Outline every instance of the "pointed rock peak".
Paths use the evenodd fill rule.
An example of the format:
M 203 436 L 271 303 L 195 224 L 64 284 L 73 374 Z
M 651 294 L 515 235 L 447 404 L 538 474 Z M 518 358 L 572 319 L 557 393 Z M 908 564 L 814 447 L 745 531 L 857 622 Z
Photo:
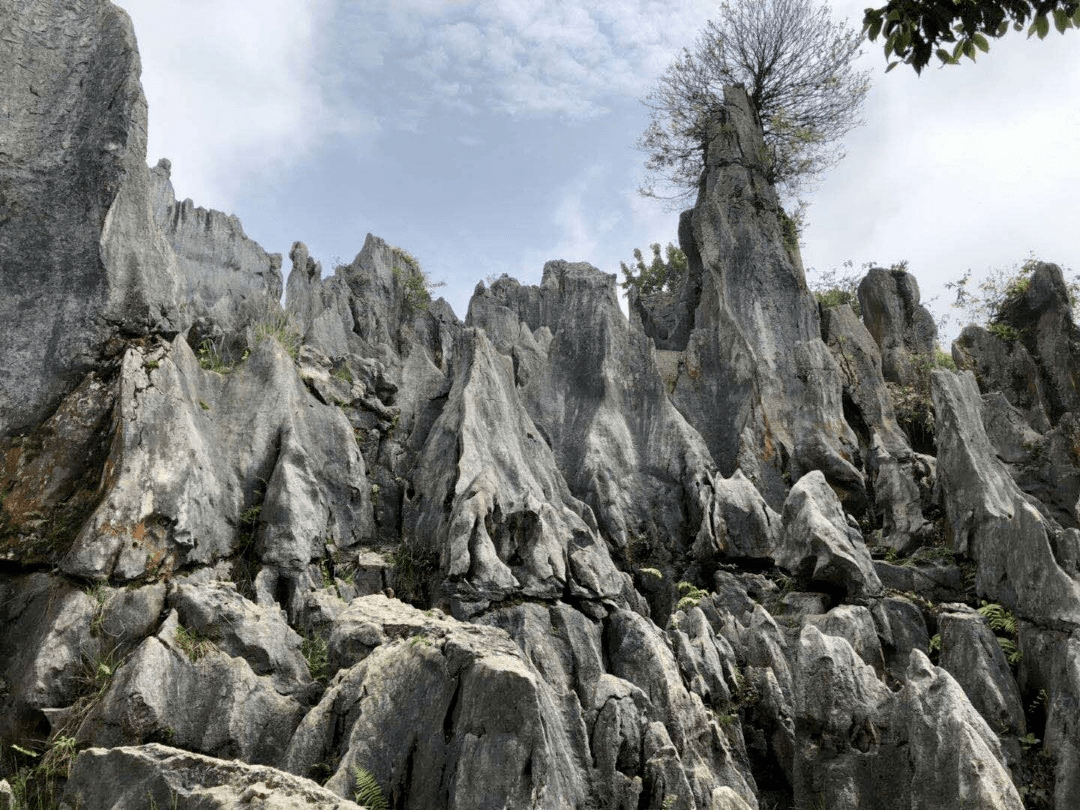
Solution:
M 900 267 L 889 268 L 872 268 L 859 284 L 858 294 L 863 320 L 881 351 L 882 371 L 885 380 L 912 387 L 925 387 L 925 373 L 919 367 L 933 357 L 936 346 L 937 327 L 928 309 L 920 303 L 920 291 L 915 277 Z

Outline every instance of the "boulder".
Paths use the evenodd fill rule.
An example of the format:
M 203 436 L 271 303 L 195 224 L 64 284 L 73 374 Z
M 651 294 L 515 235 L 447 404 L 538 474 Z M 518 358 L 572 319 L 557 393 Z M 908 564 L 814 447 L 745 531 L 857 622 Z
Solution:
M 949 605 L 938 617 L 941 647 L 940 666 L 951 674 L 963 689 L 974 707 L 997 733 L 1003 736 L 1021 736 L 1026 733 L 1024 711 L 1018 688 L 1001 647 L 985 619 L 968 606 Z
M 47 738 L 53 729 L 48 710 L 70 706 L 86 689 L 85 680 L 105 650 L 106 639 L 92 634 L 92 625 L 101 605 L 93 598 L 61 578 L 43 573 L 0 578 L 0 737 L 4 741 Z
M 215 644 L 214 635 L 184 627 L 173 609 L 156 634 L 143 641 L 107 680 L 103 694 L 87 713 L 75 735 L 81 744 L 109 747 L 130 743 L 163 742 L 213 756 L 238 759 L 257 764 L 277 764 L 305 710 L 299 702 L 278 692 L 270 675 L 258 676 L 244 658 L 233 657 Z
M 800 633 L 796 682 L 794 796 L 796 803 L 821 805 L 846 810 L 868 807 L 884 810 L 918 807 L 962 807 L 965 802 L 981 808 L 1020 810 L 1023 805 L 1003 763 L 1003 755 L 997 739 L 954 680 L 944 671 L 932 666 L 922 651 L 911 652 L 902 688 L 895 693 L 878 680 L 845 640 L 825 635 L 811 625 Z
M 919 367 L 932 365 L 936 346 L 937 329 L 931 314 L 920 302 L 920 292 L 915 276 L 901 269 L 872 268 L 861 281 L 858 290 L 859 303 L 864 323 L 880 349 L 884 380 L 904 386 L 917 388 L 925 384 L 925 370 Z
M 881 584 L 860 533 L 849 526 L 840 503 L 821 472 L 815 471 L 803 477 L 792 489 L 783 509 L 783 528 L 780 545 L 775 554 L 776 563 L 791 572 L 801 581 L 826 585 L 849 597 L 860 598 L 878 594 L 881 590 Z
M 304 718 L 285 753 L 285 768 L 296 774 L 320 773 L 324 764 L 329 765 L 329 789 L 342 793 L 352 788 L 354 766 L 370 770 L 393 806 L 407 795 L 410 806 L 469 808 L 516 806 L 575 806 L 590 794 L 585 728 L 579 717 L 565 711 L 563 699 L 525 662 L 518 648 L 504 631 L 455 621 L 439 614 L 426 616 L 419 610 L 378 595 L 353 600 L 348 621 L 355 625 L 365 613 L 373 646 L 356 663 L 341 671 L 319 704 Z
M 108 748 L 91 748 L 81 751 L 75 759 L 63 795 L 64 807 L 86 810 L 142 810 L 148 807 L 168 808 L 178 810 L 229 810 L 238 806 L 255 810 L 293 810 L 301 807 L 313 810 L 362 810 L 360 805 L 342 798 L 312 781 L 269 767 L 210 757 L 157 744 Z

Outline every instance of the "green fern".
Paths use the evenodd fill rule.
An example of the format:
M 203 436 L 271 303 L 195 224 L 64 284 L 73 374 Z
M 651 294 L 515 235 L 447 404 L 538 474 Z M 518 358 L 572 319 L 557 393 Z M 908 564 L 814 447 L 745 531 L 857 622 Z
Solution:
M 1016 636 L 1018 627 L 1015 615 L 998 603 L 990 603 L 983 601 L 982 606 L 978 608 L 979 614 L 986 618 L 991 629 L 995 632 L 1003 632 L 1011 636 Z
M 388 805 L 382 790 L 371 772 L 357 765 L 354 769 L 355 787 L 355 801 L 369 810 L 388 810 Z
M 1003 651 L 1009 664 L 1016 667 L 1022 659 L 1022 653 L 1017 643 L 1018 623 L 1014 614 L 999 604 L 982 601 L 982 606 L 978 608 L 978 613 L 986 619 L 991 629 L 995 632 L 997 640 Z

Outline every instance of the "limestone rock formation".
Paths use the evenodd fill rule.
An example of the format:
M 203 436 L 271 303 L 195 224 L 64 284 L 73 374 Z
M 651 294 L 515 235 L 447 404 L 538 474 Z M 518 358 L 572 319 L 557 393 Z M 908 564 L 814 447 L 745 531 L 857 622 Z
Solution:
M 699 198 L 680 226 L 690 271 L 679 290 L 630 299 L 630 318 L 620 311 L 613 277 L 585 263 L 550 261 L 536 287 L 506 277 L 477 287 L 464 323 L 432 291 L 412 255 L 370 234 L 356 258 L 328 275 L 297 241 L 282 308 L 280 262 L 247 237 L 237 218 L 174 200 L 168 161 L 145 165 L 145 109 L 131 24 L 109 1 L 0 3 L 4 123 L 0 135 L 0 807 L 357 807 L 360 786 L 392 808 L 561 808 L 647 810 L 988 807 L 1066 810 L 1080 804 L 1080 480 L 1074 372 L 1076 336 L 1057 268 L 1039 265 L 1001 312 L 1017 341 L 969 330 L 953 350 L 963 373 L 928 373 L 934 340 L 912 276 L 876 269 L 860 287 L 864 324 L 848 306 L 822 310 L 808 292 L 790 227 L 758 159 L 763 134 L 744 90 L 732 87 L 710 137 Z M 915 438 L 897 406 L 901 385 L 917 397 L 927 430 Z
M 220 760 L 156 744 L 135 747 L 129 746 L 109 749 L 91 748 L 81 752 L 74 762 L 65 797 L 75 806 L 88 810 L 132 810 L 149 807 L 167 807 L 179 810 L 223 810 L 240 806 L 260 810 L 286 810 L 303 807 L 319 810 L 362 810 L 359 806 L 310 781 L 264 766 L 255 766 L 232 760 Z
M 790 481 L 819 468 L 857 510 L 865 501 L 865 485 L 858 465 L 858 446 L 854 435 L 842 416 L 841 371 L 821 340 L 817 306 L 805 283 L 797 247 L 785 234 L 785 217 L 758 156 L 762 153 L 760 125 L 742 87 L 727 88 L 724 118 L 710 132 L 703 185 L 693 211 L 683 215 L 679 238 L 689 262 L 688 278 L 681 293 L 682 313 L 670 332 L 646 331 L 660 349 L 678 353 L 672 401 L 689 422 L 700 432 L 722 474 L 731 475 L 738 467 L 759 487 L 773 508 L 781 507 Z M 646 326 L 655 323 L 647 301 L 634 301 Z
M 911 274 L 900 268 L 889 269 L 872 268 L 859 284 L 858 295 L 860 305 L 867 328 L 881 351 L 883 376 L 886 380 L 905 386 L 916 386 L 921 372 L 917 365 L 927 362 L 934 354 L 937 329 L 932 316 L 920 302 L 920 293 L 917 281 Z

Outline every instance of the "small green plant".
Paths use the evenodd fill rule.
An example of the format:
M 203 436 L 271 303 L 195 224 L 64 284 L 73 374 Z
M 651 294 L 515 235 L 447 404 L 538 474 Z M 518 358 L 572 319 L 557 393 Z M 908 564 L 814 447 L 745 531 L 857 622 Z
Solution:
M 310 674 L 313 680 L 325 684 L 329 673 L 328 650 L 328 640 L 325 635 L 316 632 L 303 638 L 301 645 L 301 652 L 307 663 Z
M 352 373 L 348 366 L 343 364 L 332 371 L 332 376 L 337 379 L 350 384 L 354 382 L 354 378 Z
M 255 336 L 257 341 L 274 340 L 279 343 L 294 362 L 298 360 L 299 352 L 302 342 L 302 337 L 291 316 L 278 305 L 270 308 L 255 325 Z
M 445 282 L 433 282 L 427 272 L 423 270 L 418 260 L 407 251 L 394 247 L 393 254 L 395 263 L 391 270 L 396 283 L 401 286 L 404 294 L 403 303 L 406 311 L 410 313 L 427 312 L 431 302 L 431 290 L 438 287 L 444 286 Z
M 200 399 L 198 403 L 201 409 L 205 411 L 209 411 L 210 407 L 205 401 Z
M 1019 736 L 1018 741 L 1024 750 L 1028 750 L 1030 748 L 1039 744 L 1042 741 L 1034 735 L 1035 734 L 1030 732 L 1020 737 Z
M 1010 343 L 1018 341 L 1022 336 L 1021 331 L 1003 322 L 993 322 L 986 326 L 987 330 L 996 337 L 1005 342 Z
M 953 372 L 957 371 L 957 367 L 950 353 L 943 350 L 940 346 L 936 346 L 934 359 L 936 367 L 944 368 Z
M 942 648 L 942 638 L 940 632 L 931 637 L 929 641 L 928 651 L 930 654 L 939 653 Z
M 983 601 L 981 605 L 977 610 L 979 614 L 986 618 L 990 628 L 996 632 L 1002 632 L 1014 637 L 1018 631 L 1018 625 L 1015 615 L 999 604 Z
M 892 385 L 888 386 L 891 395 L 897 422 L 907 435 L 916 449 L 933 449 L 936 432 L 935 416 L 928 381 L 925 388 L 921 385 L 916 387 Z
M 776 210 L 781 230 L 781 236 L 786 247 L 791 254 L 798 255 L 801 235 L 805 225 L 805 205 L 801 200 L 797 207 L 790 214 L 781 207 Z
M 216 648 L 211 639 L 197 630 L 178 625 L 175 634 L 176 643 L 192 662 L 196 662 Z
M 823 310 L 847 303 L 858 317 L 862 315 L 857 292 L 862 276 L 852 270 L 854 264 L 850 259 L 843 263 L 844 272 L 834 268 L 819 273 L 811 269 L 808 280 L 808 287 Z
M 1022 659 L 1022 652 L 1017 644 L 1018 623 L 1014 614 L 999 604 L 983 601 L 981 605 L 977 610 L 986 619 L 1010 665 L 1017 666 Z
M 1048 712 L 1049 706 L 1049 697 L 1046 688 L 1041 688 L 1037 694 L 1036 698 L 1028 705 L 1028 713 L 1033 714 L 1037 711 Z
M 646 567 L 638 570 L 641 574 L 653 577 L 659 580 L 663 579 L 663 573 L 656 568 Z
M 679 593 L 683 594 L 675 608 L 676 611 L 685 610 L 697 606 L 701 599 L 709 594 L 708 592 L 700 589 L 691 583 L 686 581 L 680 581 L 677 585 L 677 589 Z
M 158 360 L 149 360 L 144 363 L 144 367 L 148 370 L 153 370 L 159 368 L 160 364 Z
M 394 586 L 400 599 L 411 602 L 421 602 L 425 600 L 429 580 L 438 570 L 438 559 L 434 552 L 425 550 L 413 549 L 404 541 L 390 554 L 390 560 L 394 573 Z
M 619 262 L 625 280 L 619 285 L 624 289 L 636 288 L 640 295 L 648 295 L 663 291 L 670 291 L 678 288 L 686 277 L 688 265 L 686 256 L 680 249 L 670 243 L 665 247 L 666 261 L 661 256 L 661 247 L 659 243 L 653 243 L 650 247 L 653 254 L 651 262 L 646 264 L 641 249 L 635 248 L 633 252 L 635 263 L 633 267 L 624 262 Z
M 220 349 L 210 338 L 206 338 L 201 342 L 197 351 L 197 357 L 199 364 L 203 369 L 223 374 L 228 373 L 233 368 L 225 359 Z
M 361 766 L 355 766 L 353 772 L 355 783 L 355 801 L 369 810 L 389 810 L 384 793 L 372 773 Z
M 239 517 L 240 524 L 243 528 L 250 529 L 257 527 L 260 518 L 262 505 L 260 503 L 252 506 L 242 512 Z

